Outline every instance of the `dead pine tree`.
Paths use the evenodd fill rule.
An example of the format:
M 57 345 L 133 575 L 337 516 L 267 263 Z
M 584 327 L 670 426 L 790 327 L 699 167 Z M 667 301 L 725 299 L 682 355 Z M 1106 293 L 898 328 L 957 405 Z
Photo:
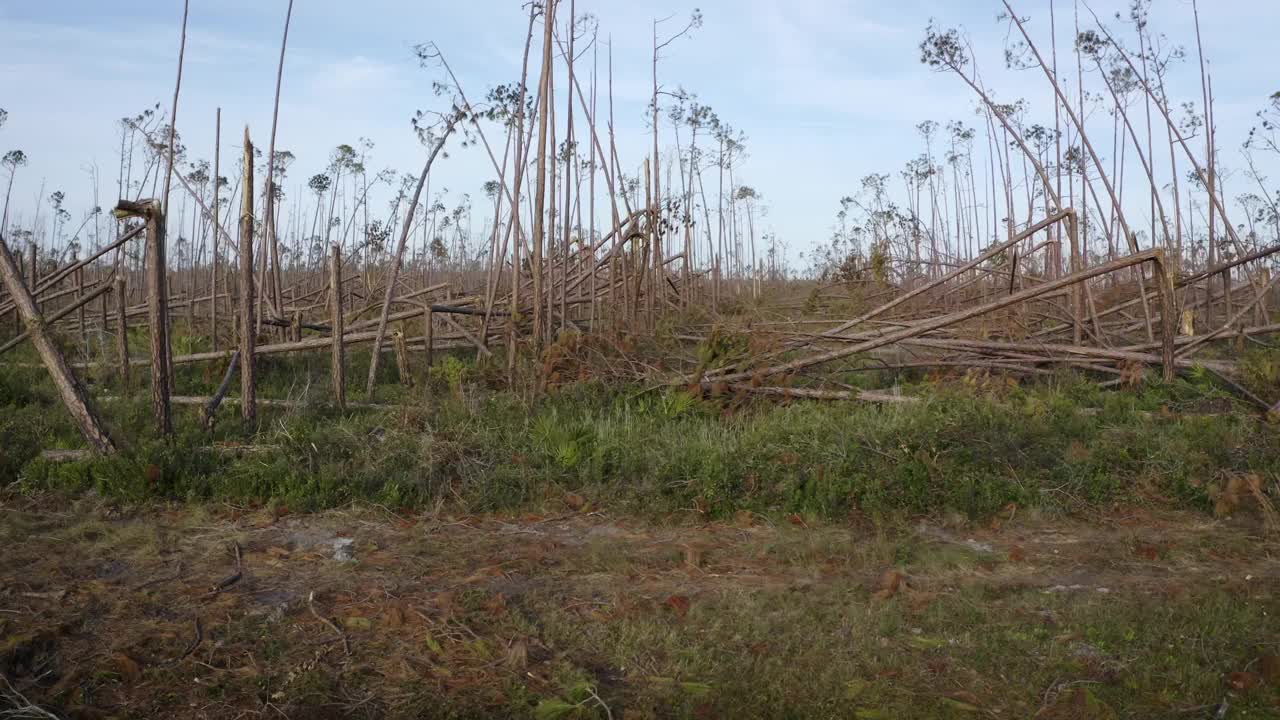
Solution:
M 254 214 L 253 196 L 253 147 L 247 125 L 244 134 L 244 161 L 242 199 L 242 210 L 240 220 L 239 285 L 239 299 L 241 403 L 242 420 L 246 423 L 256 422 L 256 388 L 254 348 L 255 342 L 254 303 L 255 297 L 253 259 Z
M 171 354 L 168 328 L 169 306 L 168 299 L 166 243 L 165 233 L 166 223 L 162 207 L 158 201 L 150 200 L 140 202 L 121 200 L 113 212 L 120 221 L 129 217 L 140 217 L 146 222 L 146 271 L 147 311 L 150 334 L 151 364 L 152 412 L 159 432 L 167 438 L 173 434 L 170 397 L 171 393 Z
M 210 291 L 211 295 L 209 313 L 211 348 L 216 351 L 219 347 L 217 307 L 219 260 L 218 250 L 220 205 L 220 187 L 221 183 L 220 170 L 221 142 L 221 109 L 217 107 L 215 115 L 215 145 L 213 171 L 213 195 L 211 220 L 212 228 L 212 240 L 210 282 Z
M 384 298 L 373 346 L 366 388 L 366 396 L 373 402 L 375 380 L 378 371 L 382 344 L 385 338 L 387 322 L 406 247 L 413 224 L 411 221 L 418 204 L 432 166 L 457 124 L 465 120 L 466 110 L 456 107 L 448 113 L 443 122 L 443 130 L 431 150 L 420 175 L 411 201 L 408 207 L 386 285 Z
M 553 72 L 552 49 L 554 23 L 556 4 L 555 0 L 547 0 L 544 21 L 544 34 L 543 57 L 537 113 L 538 119 L 536 149 L 536 183 L 533 215 L 531 269 L 532 274 L 533 334 L 534 350 L 540 351 L 544 342 L 543 271 L 543 247 L 546 236 L 544 217 L 547 206 L 547 190 L 546 163 L 549 105 L 548 98 L 551 76 Z
M 342 297 L 341 250 L 339 245 L 333 244 L 331 248 L 330 271 L 330 300 L 332 308 L 332 380 L 334 391 L 334 401 L 339 410 L 346 410 L 345 376 L 344 323 Z

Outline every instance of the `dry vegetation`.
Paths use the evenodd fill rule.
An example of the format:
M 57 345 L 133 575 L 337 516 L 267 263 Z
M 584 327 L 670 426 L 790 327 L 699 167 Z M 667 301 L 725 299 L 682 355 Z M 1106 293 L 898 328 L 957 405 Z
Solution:
M 0 717 L 396 717 L 1272 717 L 1280 708 L 1275 502 L 1280 499 L 1280 355 L 1274 350 L 1280 196 L 1258 169 L 1276 161 L 1280 99 L 1272 95 L 1244 146 L 1250 191 L 1231 200 L 1224 192 L 1206 61 L 1158 34 L 1143 0 L 1113 22 L 1073 7 L 1070 46 L 1006 4 L 1006 63 L 1042 74 L 1053 108 L 1002 102 L 977 69 L 980 54 L 958 31 L 929 26 L 920 60 L 973 90 L 982 128 L 922 122 L 925 152 L 902 172 L 905 194 L 874 173 L 841 202 L 832 235 L 796 273 L 777 237 L 760 231 L 761 194 L 739 177 L 747 139 L 691 94 L 660 84 L 662 51 L 696 34 L 702 15 L 653 23 L 651 153 L 622 159 L 614 134 L 611 58 L 594 19 L 566 1 L 530 3 L 522 77 L 470 99 L 437 46 L 416 48 L 444 109 L 413 118 L 427 155 L 420 173 L 371 172 L 372 144 L 337 147 L 326 169 L 287 193 L 293 152 L 256 149 L 248 129 L 225 178 L 220 112 L 212 162 L 188 158 L 177 131 L 182 55 L 172 105 L 123 120 L 115 224 L 95 209 L 73 233 L 60 191 L 45 224 L 0 221 L 0 542 Z M 493 171 L 479 232 L 469 199 L 450 209 L 429 187 L 449 147 L 480 149 Z M 1204 95 L 1178 118 L 1165 84 L 1180 68 L 1198 73 Z M 333 560 L 337 538 L 352 538 L 355 561 Z M 27 156 L 6 153 L 10 187 Z M 390 211 L 380 218 L 371 199 L 386 192 Z M 276 87 L 285 82 L 286 20 Z
M 400 517 L 380 510 L 353 510 L 298 516 L 281 509 L 227 506 L 135 512 L 93 499 L 67 507 L 28 502 L 4 511 L 5 542 L 20 544 L 0 565 L 9 594 L 1 617 L 3 670 L 30 700 L 65 708 L 68 716 L 311 717 L 857 717 L 1031 717 L 1044 718 L 1207 717 L 1224 707 L 1235 717 L 1267 717 L 1273 710 L 1278 672 L 1276 546 L 1244 527 L 1170 514 L 1105 514 L 1065 523 L 1009 511 L 980 526 L 939 521 L 887 529 L 772 524 L 747 512 L 728 523 L 661 527 L 612 517 L 587 503 L 567 502 L 546 514 Z M 345 537 L 354 543 L 354 561 L 334 561 L 333 542 Z

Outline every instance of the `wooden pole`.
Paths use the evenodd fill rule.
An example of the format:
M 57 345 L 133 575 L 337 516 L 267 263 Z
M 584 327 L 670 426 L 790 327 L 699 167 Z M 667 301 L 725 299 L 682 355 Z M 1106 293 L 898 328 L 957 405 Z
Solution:
M 242 200 L 242 211 L 240 221 L 239 283 L 241 392 L 242 398 L 241 408 L 242 418 L 247 424 L 256 421 L 256 389 L 254 348 L 256 328 L 254 320 L 254 283 L 253 260 L 254 211 L 253 148 L 247 125 L 244 134 L 244 162 Z
M 345 361 L 342 293 L 341 270 L 341 250 L 339 244 L 333 244 L 331 248 L 330 269 L 330 291 L 332 326 L 332 375 L 335 403 L 340 410 L 346 410 L 345 380 Z
M 0 236 L 0 278 L 6 290 L 16 302 L 18 311 L 26 324 L 36 348 L 68 410 L 81 432 L 94 450 L 103 455 L 115 454 L 116 449 L 91 404 L 87 393 L 72 372 L 51 338 L 46 334 L 46 325 L 30 292 L 23 284 L 18 264 L 4 240 Z

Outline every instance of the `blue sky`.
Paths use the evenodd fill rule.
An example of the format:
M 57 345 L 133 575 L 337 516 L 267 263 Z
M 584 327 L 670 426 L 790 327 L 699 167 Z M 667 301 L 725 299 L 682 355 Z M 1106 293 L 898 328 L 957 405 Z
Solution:
M 928 20 L 965 29 L 978 47 L 985 78 L 1001 99 L 1032 98 L 1038 119 L 1053 119 L 1049 92 L 1039 75 L 1000 68 L 1006 27 L 996 21 L 999 1 L 865 0 L 710 0 L 641 2 L 614 0 L 578 0 L 578 11 L 599 17 L 602 36 L 612 35 L 620 151 L 626 168 L 636 167 L 644 153 L 650 19 L 701 9 L 706 23 L 693 37 L 669 47 L 659 72 L 666 87 L 686 87 L 747 135 L 749 155 L 739 177 L 764 195 L 768 225 L 796 251 L 826 239 L 841 196 L 856 190 L 859 178 L 871 172 L 896 172 L 923 149 L 913 126 L 926 119 L 975 123 L 972 98 L 956 78 L 931 72 L 918 63 L 918 44 Z M 418 68 L 411 47 L 426 40 L 439 43 L 473 100 L 495 84 L 517 80 L 526 19 L 517 0 L 442 2 L 297 0 L 290 37 L 278 145 L 300 156 L 290 175 L 297 182 L 322 169 L 331 148 L 366 136 L 375 142 L 372 167 L 416 172 L 425 154 L 408 126 L 414 110 L 439 107 L 430 85 L 439 74 Z M 173 84 L 181 9 L 180 0 L 50 0 L 0 0 L 0 106 L 10 111 L 10 122 L 0 130 L 0 151 L 21 147 L 32 158 L 15 187 L 12 213 L 29 217 L 40 188 L 65 190 L 77 219 L 91 202 L 87 163 L 102 169 L 104 205 L 113 191 L 118 141 L 116 121 L 158 101 L 167 107 Z M 177 126 L 194 158 L 212 155 L 214 108 L 223 107 L 224 163 L 235 155 L 239 128 L 248 123 L 260 145 L 267 139 L 284 0 L 192 0 L 186 70 Z M 1280 21 L 1280 4 L 1271 0 L 1205 0 L 1202 30 L 1214 71 L 1223 162 L 1239 165 L 1237 149 L 1267 95 L 1280 89 L 1270 56 Z M 482 153 L 463 150 L 441 164 L 433 182 L 480 197 L 480 184 L 494 175 Z M 1194 43 L 1190 0 L 1155 0 L 1152 25 L 1181 44 Z M 1193 63 L 1178 69 L 1172 92 L 1177 100 L 1199 100 L 1199 84 Z M 1048 0 L 1023 0 L 1015 5 L 1044 38 Z M 1059 0 L 1060 45 L 1069 48 L 1069 3 Z M 1107 18 L 1125 3 L 1101 0 L 1090 4 Z

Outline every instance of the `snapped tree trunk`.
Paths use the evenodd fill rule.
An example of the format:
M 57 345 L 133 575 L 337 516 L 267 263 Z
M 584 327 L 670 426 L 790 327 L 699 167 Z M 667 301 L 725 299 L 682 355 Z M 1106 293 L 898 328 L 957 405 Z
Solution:
M 253 203 L 253 149 L 247 125 L 244 134 L 244 173 L 242 195 L 242 211 L 240 220 L 239 291 L 240 348 L 241 412 L 243 421 L 250 424 L 256 420 L 256 388 L 254 347 L 256 339 L 256 327 L 254 321 L 254 294 L 253 243 L 254 228 Z
M 18 311 L 26 325 L 36 348 L 70 414 L 83 435 L 95 451 L 103 455 L 115 454 L 116 449 L 90 402 L 88 395 L 47 333 L 47 327 L 29 290 L 24 286 L 18 264 L 4 240 L 0 236 L 0 280 L 11 297 L 15 300 Z
M 385 337 L 387 320 L 409 235 L 412 229 L 412 219 L 432 165 L 439 154 L 460 118 L 452 113 L 447 121 L 442 135 L 430 152 L 419 179 L 412 199 L 406 213 L 391 270 L 386 286 L 384 300 L 372 351 L 365 395 L 372 401 L 376 376 L 379 366 L 382 343 Z
M 153 417 L 159 432 L 167 437 L 173 434 L 170 400 L 172 371 L 168 329 L 169 316 L 165 227 L 165 216 L 159 203 L 154 200 L 139 202 L 120 200 L 114 212 L 117 218 L 140 217 L 146 221 L 146 269 L 147 311 L 150 339 L 151 387 Z

